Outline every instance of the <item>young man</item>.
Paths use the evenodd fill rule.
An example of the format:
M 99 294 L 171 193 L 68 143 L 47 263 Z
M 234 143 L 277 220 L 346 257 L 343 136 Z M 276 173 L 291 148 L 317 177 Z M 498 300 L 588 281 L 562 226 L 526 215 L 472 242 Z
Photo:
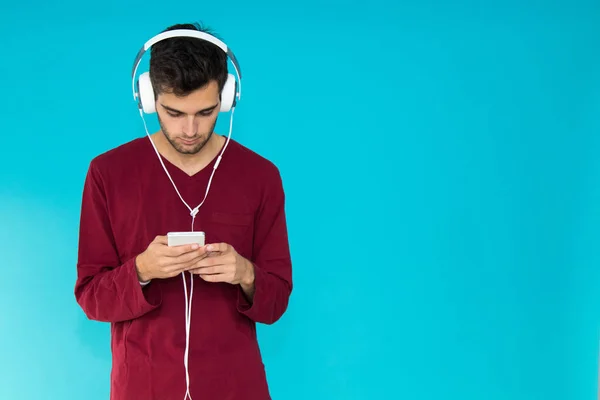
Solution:
M 179 196 L 192 206 L 202 203 L 218 155 L 227 139 L 213 132 L 220 108 L 221 94 L 227 75 L 227 58 L 220 48 L 208 42 L 193 38 L 171 38 L 154 44 L 151 51 L 150 74 L 155 94 L 157 114 L 161 128 L 157 133 L 133 140 L 96 157 L 90 163 L 83 192 L 75 297 L 88 318 L 111 323 L 111 347 L 113 358 L 111 377 L 111 400 L 163 400 L 191 398 L 199 400 L 268 400 L 270 396 L 256 334 L 256 323 L 273 324 L 286 312 L 292 288 L 292 275 L 281 177 L 275 165 L 232 139 L 224 152 L 206 198 L 193 220 Z M 207 245 L 196 248 L 190 245 L 168 246 L 166 234 L 172 231 L 190 231 L 193 223 L 193 231 L 205 231 Z M 194 25 L 182 24 L 167 29 L 197 29 Z M 152 143 L 156 148 L 173 182 L 163 169 Z M 187 315 L 189 297 L 192 303 L 188 322 Z

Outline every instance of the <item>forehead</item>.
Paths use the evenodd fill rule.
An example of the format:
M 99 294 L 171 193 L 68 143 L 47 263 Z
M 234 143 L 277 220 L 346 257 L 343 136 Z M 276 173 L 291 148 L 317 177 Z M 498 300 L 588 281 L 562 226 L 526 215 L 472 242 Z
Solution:
M 167 92 L 159 94 L 158 101 L 164 106 L 175 109 L 182 112 L 191 113 L 195 113 L 202 109 L 214 106 L 219 98 L 218 84 L 212 80 L 207 85 L 192 92 L 184 96 L 177 96 L 176 94 Z

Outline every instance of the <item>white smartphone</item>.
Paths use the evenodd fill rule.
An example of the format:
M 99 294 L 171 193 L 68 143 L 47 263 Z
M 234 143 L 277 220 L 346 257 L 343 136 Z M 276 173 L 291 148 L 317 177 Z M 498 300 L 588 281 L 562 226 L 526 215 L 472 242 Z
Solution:
M 205 232 L 170 232 L 167 234 L 168 242 L 168 246 L 175 246 L 191 244 L 197 243 L 200 247 L 205 245 Z

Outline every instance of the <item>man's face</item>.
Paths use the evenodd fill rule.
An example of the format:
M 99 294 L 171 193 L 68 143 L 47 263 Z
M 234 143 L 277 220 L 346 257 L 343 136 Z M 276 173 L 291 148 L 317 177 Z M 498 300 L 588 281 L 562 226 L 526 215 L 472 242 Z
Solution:
M 179 97 L 169 93 L 163 93 L 158 96 L 156 108 L 161 129 L 165 137 L 178 152 L 184 154 L 197 154 L 209 140 L 215 127 L 220 106 L 220 99 L 217 81 L 211 81 L 206 86 L 195 91 L 184 97 Z

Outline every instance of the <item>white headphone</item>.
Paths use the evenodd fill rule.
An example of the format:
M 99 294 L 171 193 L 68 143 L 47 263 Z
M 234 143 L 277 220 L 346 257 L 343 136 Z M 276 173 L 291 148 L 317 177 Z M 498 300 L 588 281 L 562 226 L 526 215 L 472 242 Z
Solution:
M 221 93 L 221 101 L 220 112 L 228 112 L 235 107 L 237 101 L 241 96 L 241 72 L 239 64 L 234 54 L 226 44 L 217 38 L 205 32 L 189 29 L 178 29 L 161 33 L 148 40 L 140 50 L 135 59 L 132 72 L 132 87 L 134 99 L 137 101 L 139 109 L 148 114 L 156 112 L 154 91 L 152 85 L 149 72 L 143 72 L 137 81 L 135 77 L 137 69 L 145 52 L 158 42 L 167 39 L 175 37 L 183 37 L 196 38 L 207 41 L 216 45 L 227 55 L 232 62 L 238 78 L 236 82 L 235 76 L 229 73 L 225 84 Z

